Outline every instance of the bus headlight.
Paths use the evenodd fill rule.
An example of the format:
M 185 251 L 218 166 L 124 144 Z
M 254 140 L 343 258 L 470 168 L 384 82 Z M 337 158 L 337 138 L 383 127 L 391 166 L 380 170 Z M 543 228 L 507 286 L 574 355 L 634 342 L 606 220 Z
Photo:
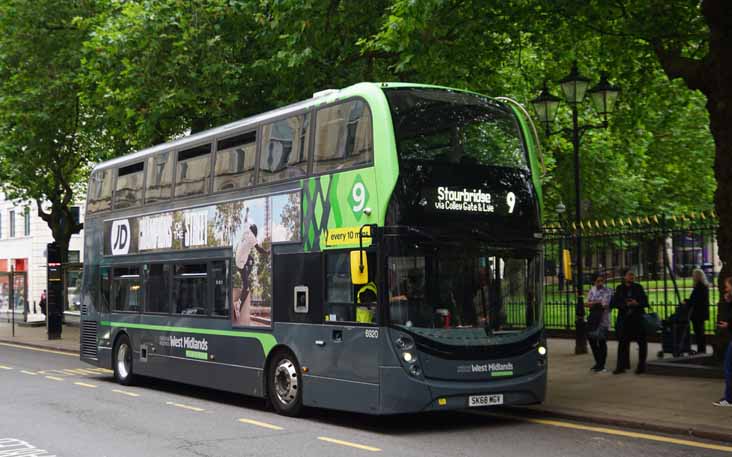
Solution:
M 544 356 L 547 354 L 547 348 L 544 346 L 539 346 L 537 350 L 538 350 L 539 355 Z
M 404 352 L 402 355 L 403 358 L 405 362 L 410 363 L 414 362 L 415 360 L 415 359 L 411 352 Z

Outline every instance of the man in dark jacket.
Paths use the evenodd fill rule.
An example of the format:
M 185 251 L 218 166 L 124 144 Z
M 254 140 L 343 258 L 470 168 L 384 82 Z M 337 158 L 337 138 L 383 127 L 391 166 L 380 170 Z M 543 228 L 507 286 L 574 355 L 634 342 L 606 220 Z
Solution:
M 727 338 L 732 338 L 732 314 L 731 310 L 732 304 L 732 277 L 727 277 L 724 281 L 724 294 L 722 300 L 719 304 L 718 311 L 719 312 L 717 325 L 720 332 L 720 336 L 724 335 Z M 718 401 L 713 403 L 715 406 L 726 407 L 732 407 L 732 342 L 727 342 L 724 360 L 724 367 L 725 383 L 724 396 Z
M 616 332 L 618 336 L 618 349 L 617 366 L 613 374 L 621 374 L 630 368 L 630 341 L 637 341 L 639 350 L 639 359 L 636 374 L 645 372 L 648 347 L 643 323 L 644 310 L 648 305 L 648 298 L 642 286 L 635 282 L 635 273 L 629 269 L 624 273 L 624 281 L 616 289 L 611 302 L 611 307 L 618 309 L 618 315 L 616 323 Z

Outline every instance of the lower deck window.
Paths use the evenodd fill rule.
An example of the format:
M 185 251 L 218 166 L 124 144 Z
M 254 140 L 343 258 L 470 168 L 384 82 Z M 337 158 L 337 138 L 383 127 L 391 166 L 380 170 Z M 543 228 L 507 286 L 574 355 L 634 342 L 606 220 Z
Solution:
M 117 267 L 113 269 L 111 300 L 113 310 L 118 311 L 137 312 L 141 311 L 142 295 L 139 266 L 131 267 Z
M 211 263 L 211 279 L 213 283 L 213 304 L 212 315 L 222 317 L 230 317 L 229 284 L 229 261 L 216 261 Z
M 151 264 L 146 265 L 145 286 L 145 311 L 151 313 L 169 313 L 170 309 L 169 299 L 170 285 L 170 266 L 167 264 Z
M 174 312 L 178 314 L 189 315 L 207 315 L 207 263 L 201 263 L 199 264 L 181 264 L 175 265 L 175 274 L 173 284 L 174 307 Z
M 130 312 L 142 312 L 152 314 L 172 314 L 220 317 L 227 318 L 231 317 L 231 270 L 232 262 L 227 259 L 220 259 L 186 263 L 150 263 L 132 266 L 100 267 L 99 309 L 103 312 L 115 311 Z

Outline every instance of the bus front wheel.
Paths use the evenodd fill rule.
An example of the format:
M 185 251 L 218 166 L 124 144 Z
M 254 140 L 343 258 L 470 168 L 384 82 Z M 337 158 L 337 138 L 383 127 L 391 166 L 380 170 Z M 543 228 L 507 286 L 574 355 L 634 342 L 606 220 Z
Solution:
M 130 385 L 133 379 L 132 366 L 132 349 L 129 338 L 125 335 L 121 335 L 117 342 L 114 353 L 114 364 L 113 362 L 114 375 L 117 382 L 123 385 Z
M 300 368 L 296 358 L 291 353 L 282 351 L 275 355 L 272 361 L 268 375 L 268 392 L 270 401 L 277 413 L 288 416 L 298 416 L 302 408 L 302 380 Z

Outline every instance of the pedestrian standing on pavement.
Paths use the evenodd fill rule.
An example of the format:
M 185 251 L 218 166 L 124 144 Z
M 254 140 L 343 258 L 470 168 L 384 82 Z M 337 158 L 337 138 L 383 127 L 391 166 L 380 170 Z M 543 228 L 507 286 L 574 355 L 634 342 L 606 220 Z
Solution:
M 41 311 L 43 315 L 46 315 L 46 309 L 47 303 L 46 294 L 46 290 L 44 289 L 41 295 L 39 303 Z
M 639 359 L 635 374 L 641 374 L 645 372 L 648 347 L 643 322 L 644 309 L 648 306 L 648 298 L 642 286 L 635 282 L 635 273 L 629 268 L 624 274 L 624 281 L 616 289 L 611 302 L 611 307 L 618 309 L 618 317 L 616 323 L 616 331 L 618 335 L 618 351 L 617 366 L 612 374 L 621 374 L 630 368 L 630 341 L 636 341 L 638 345 Z
M 687 308 L 689 319 L 693 327 L 698 353 L 706 353 L 705 323 L 709 318 L 709 285 L 705 273 L 700 269 L 694 269 L 692 275 L 694 283 L 692 292 L 689 298 L 684 302 Z
M 732 341 L 729 340 L 732 335 L 732 276 L 726 278 L 724 282 L 724 294 L 718 308 L 719 316 L 717 325 L 720 330 L 720 335 L 727 341 L 727 345 L 724 360 L 724 366 L 725 384 L 724 397 L 714 403 L 715 406 L 732 407 Z
M 587 323 L 588 335 L 588 340 L 595 360 L 595 364 L 591 370 L 595 372 L 606 372 L 605 366 L 607 357 L 607 342 L 610 326 L 610 319 L 609 312 L 610 302 L 613 294 L 611 290 L 605 286 L 605 276 L 597 273 L 593 279 L 593 286 L 589 291 L 586 301 L 586 305 L 589 309 L 589 314 Z

